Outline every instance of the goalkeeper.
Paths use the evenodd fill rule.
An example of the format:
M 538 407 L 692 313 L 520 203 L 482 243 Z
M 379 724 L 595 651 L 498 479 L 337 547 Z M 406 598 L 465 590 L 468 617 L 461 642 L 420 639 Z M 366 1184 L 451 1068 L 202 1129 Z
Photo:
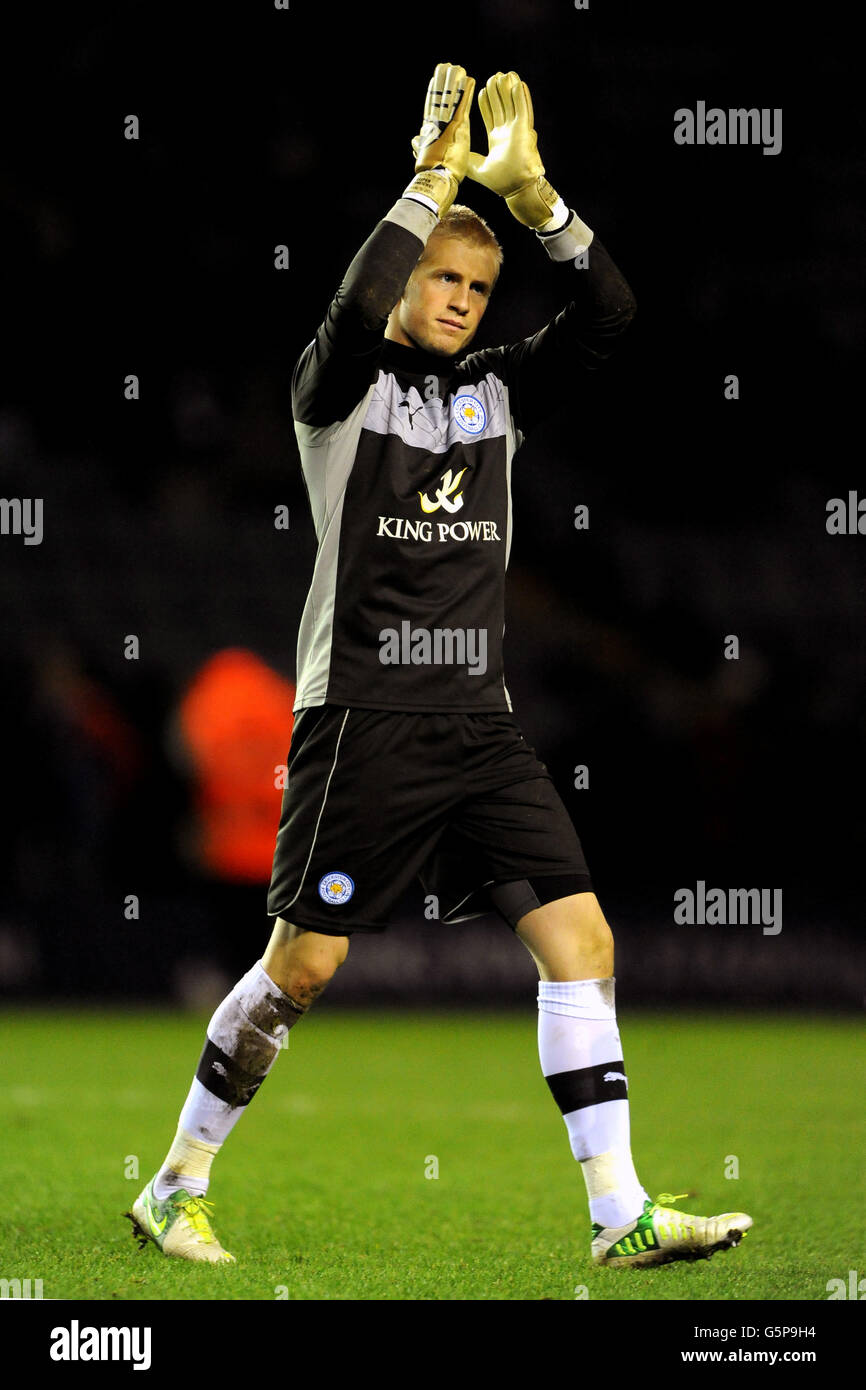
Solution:
M 128 1213 L 143 1244 L 151 1239 L 163 1252 L 196 1260 L 231 1261 L 212 1229 L 207 1193 L 212 1160 L 269 1072 L 286 1034 L 305 1014 L 347 956 L 350 936 L 382 931 L 403 890 L 416 879 L 438 899 L 440 919 L 450 923 L 493 912 L 516 933 L 538 966 L 539 1061 L 587 1184 L 593 1260 L 620 1268 L 702 1257 L 737 1244 L 753 1221 L 741 1212 L 706 1218 L 679 1212 L 668 1193 L 651 1201 L 632 1163 L 626 1072 L 615 1012 L 612 939 L 573 826 L 545 768 L 520 731 L 505 684 L 502 659 L 505 578 L 512 533 L 511 466 L 523 439 L 555 408 L 578 401 L 634 316 L 634 296 L 598 237 L 550 185 L 539 155 L 529 90 L 514 72 L 492 76 L 478 98 L 489 142 L 486 156 L 471 152 L 469 118 L 475 83 L 461 67 L 440 63 L 429 85 L 412 180 L 359 251 L 293 375 L 293 410 L 302 465 L 319 546 L 298 640 L 296 712 L 268 903 L 275 924 L 268 947 L 215 1012 L 167 1159 Z M 469 351 L 499 275 L 503 252 L 486 222 L 455 199 L 466 175 L 504 198 L 510 213 L 535 236 L 571 302 L 537 334 L 506 346 Z

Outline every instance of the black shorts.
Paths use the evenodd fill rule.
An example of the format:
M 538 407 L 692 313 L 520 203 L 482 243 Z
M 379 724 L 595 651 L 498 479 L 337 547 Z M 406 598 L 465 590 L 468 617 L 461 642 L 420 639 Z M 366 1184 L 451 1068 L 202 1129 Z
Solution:
M 382 931 L 406 888 L 419 878 L 425 895 L 435 895 L 424 914 L 451 923 L 497 911 L 513 927 L 522 914 L 545 902 L 577 892 L 594 891 L 578 837 L 545 766 L 526 743 L 512 713 L 409 713 L 322 705 L 299 710 L 294 722 L 268 901 L 268 913 L 313 931 L 334 935 Z

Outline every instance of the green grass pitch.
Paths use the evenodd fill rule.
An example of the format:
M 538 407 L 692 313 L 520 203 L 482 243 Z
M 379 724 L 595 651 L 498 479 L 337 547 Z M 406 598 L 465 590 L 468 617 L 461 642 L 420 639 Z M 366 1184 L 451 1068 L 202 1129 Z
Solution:
M 0 1163 L 6 1195 L 0 1278 L 42 1279 L 45 1299 L 455 1300 L 823 1300 L 830 1279 L 866 1274 L 863 1165 L 863 1029 L 856 1018 L 711 1013 L 651 1015 L 621 1010 L 620 1024 L 630 1082 L 633 1150 L 640 1178 L 651 1194 L 694 1192 L 681 1206 L 701 1214 L 744 1208 L 755 1226 L 740 1246 L 706 1261 L 642 1271 L 596 1270 L 589 1261 L 589 1224 L 582 1174 L 570 1154 L 565 1127 L 539 1071 L 535 1013 L 362 1013 L 328 1009 L 326 1000 L 290 1034 L 290 1044 L 213 1165 L 211 1189 L 217 1233 L 239 1263 L 215 1268 L 165 1258 L 152 1245 L 140 1252 L 122 1215 L 164 1157 L 201 1048 L 206 1018 L 180 1014 L 6 1011 L 0 1015 Z

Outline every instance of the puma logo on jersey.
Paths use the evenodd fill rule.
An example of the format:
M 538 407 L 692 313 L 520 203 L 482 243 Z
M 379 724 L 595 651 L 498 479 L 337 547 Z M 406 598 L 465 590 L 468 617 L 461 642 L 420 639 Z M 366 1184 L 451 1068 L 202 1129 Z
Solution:
M 603 1080 L 606 1082 L 608 1081 L 621 1080 L 627 1083 L 627 1078 L 622 1072 L 609 1071 L 604 1074 Z
M 423 403 L 413 409 L 412 408 L 408 399 L 398 403 L 398 408 L 406 408 L 408 412 L 408 418 L 410 426 L 410 429 L 414 429 L 413 419 L 415 414 L 416 414 L 423 409 Z
M 441 480 L 441 485 L 436 492 L 436 500 L 432 503 L 425 493 L 418 492 L 422 510 L 426 513 L 431 513 L 443 507 L 449 512 L 453 513 L 459 510 L 463 505 L 463 497 L 462 492 L 455 492 L 467 468 L 463 468 L 456 476 L 452 478 L 452 470 L 447 470 Z M 448 499 L 455 493 L 453 502 Z

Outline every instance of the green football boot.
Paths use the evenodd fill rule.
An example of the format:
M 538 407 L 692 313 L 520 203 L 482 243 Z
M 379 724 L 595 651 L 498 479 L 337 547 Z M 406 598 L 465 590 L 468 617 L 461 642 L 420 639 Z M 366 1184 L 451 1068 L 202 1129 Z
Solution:
M 153 1192 L 153 1178 L 134 1202 L 131 1212 L 123 1213 L 133 1224 L 133 1236 L 139 1240 L 139 1247 L 143 1249 L 149 1240 L 153 1241 L 163 1253 L 193 1260 L 217 1263 L 235 1263 L 235 1257 L 223 1249 L 212 1228 L 209 1220 L 214 1205 L 201 1197 L 194 1197 L 183 1189 L 173 1192 L 164 1200 L 157 1199 Z
M 752 1218 L 744 1213 L 725 1213 L 708 1219 L 674 1210 L 669 1204 L 688 1194 L 672 1195 L 664 1192 L 653 1202 L 646 1200 L 643 1213 L 634 1221 L 619 1228 L 604 1228 L 597 1223 L 592 1224 L 592 1258 L 596 1264 L 612 1267 L 642 1267 L 666 1263 L 677 1260 L 693 1260 L 711 1257 L 716 1251 L 736 1246 L 753 1223 Z

